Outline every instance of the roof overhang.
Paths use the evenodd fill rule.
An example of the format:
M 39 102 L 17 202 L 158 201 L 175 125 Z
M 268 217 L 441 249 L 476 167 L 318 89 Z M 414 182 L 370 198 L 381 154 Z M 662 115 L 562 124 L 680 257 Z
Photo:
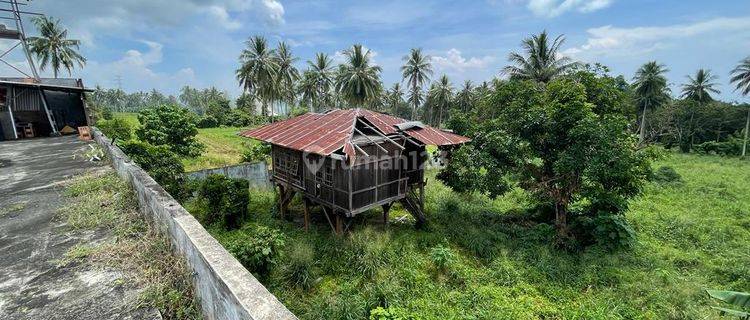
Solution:
M 75 92 L 93 92 L 95 89 L 88 88 L 68 86 L 49 84 L 28 82 L 10 81 L 4 80 L 0 80 L 0 85 L 6 85 L 20 87 L 34 88 L 38 88 L 46 90 L 58 91 Z

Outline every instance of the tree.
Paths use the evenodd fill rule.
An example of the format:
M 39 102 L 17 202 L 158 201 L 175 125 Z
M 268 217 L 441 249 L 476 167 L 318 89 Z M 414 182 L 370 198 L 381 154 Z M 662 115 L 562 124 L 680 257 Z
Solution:
M 243 50 L 240 56 L 240 67 L 236 72 L 236 76 L 245 93 L 250 93 L 261 101 L 262 105 L 262 115 L 265 116 L 269 115 L 268 104 L 275 98 L 275 83 L 277 75 L 279 71 L 279 66 L 273 49 L 269 49 L 265 38 L 260 36 L 255 36 L 246 41 L 247 48 Z
M 635 98 L 642 112 L 639 133 L 639 144 L 645 143 L 647 111 L 650 108 L 657 108 L 670 99 L 669 94 L 670 90 L 667 85 L 667 80 L 664 74 L 669 71 L 663 64 L 660 64 L 655 61 L 651 61 L 640 67 L 636 72 L 634 79 L 634 92 Z
M 292 52 L 284 42 L 279 42 L 278 46 L 275 52 L 274 58 L 278 67 L 274 88 L 276 98 L 279 102 L 283 102 L 286 106 L 288 112 L 288 106 L 293 105 L 295 100 L 295 83 L 300 77 L 299 72 L 293 64 L 299 59 L 292 56 Z
M 404 93 L 400 84 L 401 83 L 394 83 L 390 90 L 387 93 L 387 106 L 388 112 L 395 116 L 405 118 L 409 118 L 411 110 L 409 110 L 408 106 L 404 98 Z
M 563 74 L 577 64 L 569 58 L 562 56 L 559 52 L 560 48 L 565 40 L 563 35 L 558 36 L 550 44 L 548 35 L 546 31 L 543 31 L 539 34 L 526 38 L 521 42 L 524 54 L 511 52 L 508 59 L 512 64 L 504 67 L 501 72 L 515 79 L 526 79 L 546 83 Z
M 475 102 L 475 94 L 472 82 L 466 79 L 461 89 L 456 96 L 456 105 L 461 112 L 465 113 L 471 110 Z
M 72 39 L 68 39 L 68 30 L 60 27 L 60 20 L 44 16 L 32 18 L 32 21 L 39 31 L 40 36 L 29 37 L 28 42 L 30 50 L 37 58 L 40 62 L 40 69 L 44 70 L 50 65 L 56 79 L 60 69 L 65 68 L 71 74 L 73 67 L 77 65 L 82 68 L 86 64 L 86 59 L 78 52 L 80 44 L 80 40 Z
M 242 93 L 236 100 L 235 104 L 237 109 L 241 110 L 247 114 L 252 116 L 256 114 L 256 110 L 255 99 L 251 94 L 247 93 Z
M 375 65 L 371 65 L 371 51 L 362 47 L 362 45 L 356 44 L 343 52 L 347 60 L 339 66 L 335 82 L 336 90 L 344 101 L 354 106 L 361 107 L 377 98 L 382 90 L 380 79 L 381 68 Z
M 140 125 L 136 131 L 136 134 L 141 141 L 147 142 L 155 146 L 165 145 L 173 152 L 179 155 L 191 157 L 198 156 L 204 147 L 195 138 L 198 132 L 196 126 L 196 116 L 186 109 L 173 104 L 171 105 L 161 105 L 145 109 L 140 111 L 138 117 Z
M 442 75 L 438 82 L 435 83 L 431 88 L 429 94 L 432 102 L 435 108 L 437 108 L 438 117 L 436 123 L 438 128 L 440 128 L 442 124 L 442 120 L 443 110 L 444 110 L 450 107 L 450 104 L 453 98 L 453 89 L 446 75 Z
M 716 89 L 717 83 L 713 82 L 719 77 L 712 75 L 710 70 L 703 69 L 699 69 L 696 73 L 695 77 L 687 76 L 688 82 L 682 85 L 682 89 L 681 98 L 693 101 L 701 106 L 713 101 L 711 93 L 717 94 L 721 92 Z M 690 136 L 691 134 L 690 144 L 688 149 L 691 150 L 694 143 L 695 131 L 695 123 L 694 119 L 695 115 L 695 110 L 691 110 L 690 114 Z
M 329 106 L 333 103 L 333 99 L 331 96 L 331 89 L 334 83 L 334 75 L 333 62 L 326 53 L 317 53 L 314 61 L 308 61 L 309 71 L 308 77 L 305 81 L 309 81 L 310 91 L 308 95 L 312 98 L 311 105 L 315 110 L 320 110 L 325 106 Z
M 408 55 L 404 56 L 403 59 L 405 63 L 401 68 L 403 80 L 406 80 L 410 88 L 410 96 L 409 100 L 413 107 L 411 119 L 416 119 L 417 111 L 421 102 L 421 89 L 424 83 L 428 82 L 432 73 L 432 67 L 430 62 L 431 58 L 429 56 L 422 54 L 421 48 L 413 48 Z
M 627 207 L 628 200 L 639 193 L 651 168 L 646 155 L 637 151 L 635 139 L 626 130 L 628 122 L 624 116 L 610 110 L 618 110 L 628 103 L 627 96 L 617 90 L 605 90 L 602 94 L 613 93 L 615 97 L 590 97 L 588 92 L 596 87 L 569 77 L 563 77 L 542 85 L 529 81 L 510 81 L 496 82 L 495 87 L 481 103 L 496 110 L 496 116 L 478 118 L 469 126 L 458 131 L 471 137 L 472 141 L 456 150 L 446 168 L 437 177 L 458 192 L 481 191 L 492 197 L 500 196 L 513 188 L 513 180 L 537 199 L 540 208 L 548 208 L 553 213 L 559 244 L 569 244 L 573 238 L 582 244 L 592 241 L 607 242 L 625 240 L 609 238 L 608 234 L 628 235 L 631 231 L 622 216 Z M 609 106 L 595 106 L 592 100 L 616 104 Z M 601 85 L 609 83 L 604 79 Z
M 743 94 L 741 95 L 747 96 L 750 92 L 750 56 L 740 62 L 736 68 L 732 70 L 731 74 L 732 76 L 730 81 L 736 85 L 736 90 L 738 90 Z M 745 157 L 746 155 L 748 139 L 748 131 L 750 131 L 750 107 L 748 107 L 745 130 L 744 133 L 744 141 L 742 151 L 742 156 Z

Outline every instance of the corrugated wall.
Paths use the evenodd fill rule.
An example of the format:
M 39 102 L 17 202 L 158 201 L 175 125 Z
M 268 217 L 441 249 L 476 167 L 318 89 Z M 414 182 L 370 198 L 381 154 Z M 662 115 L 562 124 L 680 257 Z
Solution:
M 13 111 L 42 111 L 44 110 L 39 92 L 37 89 L 27 89 L 15 88 L 15 103 L 13 103 L 12 95 L 10 103 L 13 107 Z

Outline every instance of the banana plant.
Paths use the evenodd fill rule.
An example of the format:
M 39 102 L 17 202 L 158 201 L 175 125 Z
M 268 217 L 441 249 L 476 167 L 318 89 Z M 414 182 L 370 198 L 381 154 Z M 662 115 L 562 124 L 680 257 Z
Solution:
M 733 306 L 737 307 L 741 310 L 738 310 L 720 307 L 711 307 L 714 309 L 719 311 L 721 316 L 727 315 L 739 318 L 745 320 L 750 320 L 750 312 L 742 311 L 742 309 L 746 310 L 750 309 L 750 293 L 729 291 L 712 290 L 706 289 L 707 294 L 714 299 L 720 300 Z

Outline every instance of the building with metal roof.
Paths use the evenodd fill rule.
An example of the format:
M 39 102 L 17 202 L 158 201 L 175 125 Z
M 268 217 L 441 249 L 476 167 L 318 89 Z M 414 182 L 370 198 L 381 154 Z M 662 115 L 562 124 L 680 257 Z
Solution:
M 416 218 L 418 225 L 425 221 L 423 210 L 424 188 L 424 165 L 428 158 L 425 146 L 432 145 L 447 148 L 469 142 L 468 138 L 415 121 L 411 121 L 363 109 L 334 110 L 324 113 L 310 113 L 242 132 L 241 136 L 260 140 L 272 144 L 272 180 L 280 190 L 279 205 L 282 216 L 286 213 L 288 204 L 296 193 L 301 193 L 305 204 L 305 228 L 309 228 L 309 215 L 310 205 L 316 204 L 321 206 L 327 220 L 336 233 L 343 233 L 349 226 L 353 217 L 374 207 L 383 207 L 384 221 L 387 221 L 389 208 L 395 202 L 400 202 Z

